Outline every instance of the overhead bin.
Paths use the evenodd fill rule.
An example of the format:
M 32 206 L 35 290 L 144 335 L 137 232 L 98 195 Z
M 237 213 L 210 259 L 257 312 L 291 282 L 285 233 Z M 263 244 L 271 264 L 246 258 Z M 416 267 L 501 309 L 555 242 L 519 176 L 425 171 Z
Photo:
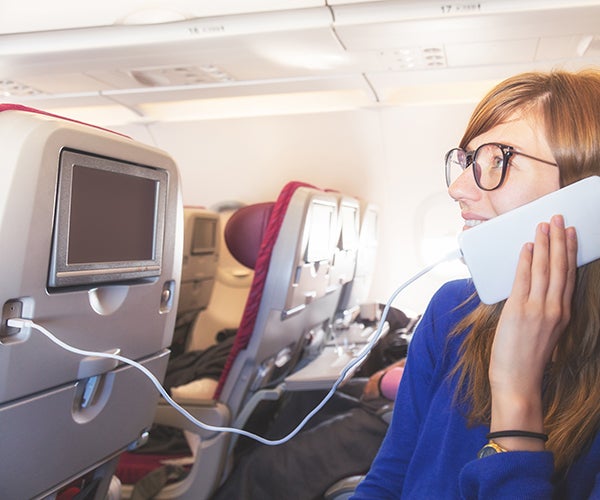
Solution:
M 184 19 L 151 24 L 126 24 L 153 20 L 149 12 L 122 16 L 116 25 L 88 26 L 67 9 L 64 24 L 80 22 L 80 28 L 24 33 L 12 32 L 3 24 L 20 10 L 12 4 L 0 23 L 6 34 L 0 36 L 0 91 L 8 102 L 19 102 L 52 109 L 83 106 L 122 106 L 127 116 L 153 119 L 145 104 L 315 92 L 357 92 L 356 106 L 404 102 L 414 95 L 434 96 L 455 95 L 451 89 L 440 90 L 440 85 L 455 84 L 463 96 L 470 85 L 486 86 L 512 73 L 532 69 L 547 70 L 557 66 L 573 68 L 600 63 L 600 0 L 450 0 L 446 2 L 427 0 L 356 0 L 232 1 L 217 2 L 220 7 L 193 7 L 191 0 L 168 3 L 174 11 L 181 12 Z M 128 11 L 131 0 L 125 0 L 122 10 L 113 9 L 112 18 Z M 110 22 L 104 16 L 96 22 Z
M 150 2 L 141 2 L 137 0 L 106 0 L 101 2 L 87 3 L 84 8 L 74 8 L 72 0 L 55 0 L 50 4 L 42 0 L 26 0 L 18 2 L 6 2 L 2 7 L 2 16 L 0 20 L 0 34 L 34 32 L 117 25 L 152 24 L 211 17 L 263 12 L 272 12 L 324 6 L 326 0 L 239 0 L 221 0 L 214 2 L 200 2 L 196 0 L 157 0 Z M 31 16 L 32 11 L 40 15 Z

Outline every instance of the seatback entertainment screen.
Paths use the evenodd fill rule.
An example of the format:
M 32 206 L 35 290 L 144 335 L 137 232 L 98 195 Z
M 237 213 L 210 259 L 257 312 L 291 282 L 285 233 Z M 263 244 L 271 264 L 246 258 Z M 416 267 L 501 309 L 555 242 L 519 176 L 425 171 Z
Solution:
M 160 272 L 168 176 L 166 171 L 158 168 L 133 164 L 72 151 L 64 150 L 61 155 L 49 282 L 49 288 L 88 285 L 99 283 L 126 281 L 157 276 Z

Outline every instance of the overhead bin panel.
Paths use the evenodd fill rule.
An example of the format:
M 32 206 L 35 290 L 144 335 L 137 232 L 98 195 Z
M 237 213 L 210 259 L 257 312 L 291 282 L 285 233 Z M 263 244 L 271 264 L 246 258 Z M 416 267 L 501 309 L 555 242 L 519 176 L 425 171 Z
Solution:
M 200 1 L 196 0 L 156 0 L 149 2 L 142 0 L 105 0 L 98 2 L 87 2 L 74 7 L 73 0 L 54 0 L 50 2 L 43 0 L 23 0 L 14 2 L 2 2 L 0 9 L 0 34 L 33 32 L 116 25 L 164 23 L 188 19 L 248 13 L 280 11 L 312 7 L 321 7 L 325 5 L 325 0 L 241 0 Z
M 371 106 L 376 102 L 376 98 L 367 82 L 361 74 L 342 77 L 316 78 L 265 81 L 235 86 L 212 87 L 140 93 L 130 93 L 116 92 L 109 94 L 112 100 L 129 108 L 139 110 L 141 114 L 149 119 L 168 121 L 183 121 L 193 119 L 204 119 L 249 116 L 305 113 L 327 111 L 336 111 Z
M 56 113 L 80 120 L 110 126 L 134 122 L 155 121 L 187 121 L 191 120 L 286 114 L 301 114 L 328 111 L 337 111 L 373 106 L 377 99 L 366 79 L 361 74 L 324 78 L 286 79 L 246 83 L 223 86 L 188 87 L 109 91 L 95 96 L 38 96 L 31 99 L 22 98 L 15 102 L 52 110 Z
M 336 25 L 340 26 L 344 25 L 414 20 L 423 19 L 465 17 L 481 14 L 489 14 L 539 12 L 551 10 L 566 10 L 583 7 L 595 6 L 599 4 L 598 0 L 450 0 L 446 1 L 430 0 L 328 0 L 327 4 L 331 6 L 335 13 Z
M 152 6 L 183 11 L 183 19 L 155 24 L 119 24 L 52 31 L 0 35 L 0 93 L 9 95 L 8 100 L 24 97 L 35 107 L 37 102 L 63 103 L 80 102 L 90 95 L 90 105 L 101 102 L 120 103 L 145 117 L 142 104 L 211 99 L 333 91 L 332 85 L 345 94 L 350 81 L 354 89 L 378 103 L 397 102 L 396 96 L 410 96 L 435 95 L 439 93 L 453 94 L 442 86 L 457 84 L 456 96 L 465 94 L 458 87 L 487 85 L 507 75 L 522 70 L 598 64 L 600 31 L 600 0 L 378 0 L 368 1 L 342 0 L 281 0 L 204 2 L 164 0 Z M 143 23 L 142 1 L 122 0 L 122 12 L 138 9 L 126 22 Z M 5 22 L 18 29 L 9 19 L 19 12 L 19 1 L 0 8 L 0 26 Z M 66 24 L 73 14 L 59 4 L 52 9 L 64 15 Z M 108 18 L 100 16 L 96 22 L 106 24 Z
M 207 18 L 148 26 L 116 26 L 26 34 L 6 35 L 0 38 L 0 78 L 8 78 L 30 85 L 42 92 L 82 92 L 98 90 L 244 81 L 275 78 L 300 77 L 322 73 L 330 74 L 346 64 L 347 57 L 331 28 L 332 19 L 329 9 L 325 7 L 253 14 Z M 67 75 L 76 73 L 86 76 L 65 81 L 64 89 L 57 88 L 54 82 L 45 80 L 46 75 Z
M 424 0 L 390 0 L 343 4 L 331 2 L 336 34 L 357 66 L 361 68 L 382 102 L 434 102 L 445 95 L 452 99 L 462 100 L 467 93 L 461 89 L 490 84 L 513 73 L 535 69 L 550 69 L 568 64 L 573 68 L 598 63 L 594 50 L 588 50 L 600 33 L 600 0 L 569 1 L 547 0 L 514 1 L 506 0 L 474 1 L 464 0 L 444 2 Z M 454 81 L 457 85 L 455 92 L 451 90 Z
M 224 86 L 204 86 L 151 89 L 142 92 L 114 91 L 106 92 L 105 95 L 118 102 L 131 106 L 137 106 L 147 103 L 160 103 L 181 100 L 181 101 L 205 99 L 216 99 L 265 95 L 295 94 L 303 92 L 326 92 L 330 91 L 360 89 L 369 94 L 369 88 L 362 75 L 348 75 L 317 78 L 309 78 L 289 80 L 285 79 L 264 80 Z
M 600 1 L 546 2 L 532 1 L 514 2 L 509 1 L 449 2 L 445 7 L 442 2 L 393 0 L 389 1 L 336 6 L 332 8 L 334 16 L 334 28 L 342 44 L 350 51 L 384 50 L 418 46 L 422 47 L 476 42 L 498 42 L 507 40 L 532 39 L 562 35 L 589 35 L 600 31 Z M 463 9 L 450 9 L 451 5 L 462 5 Z
M 197 18 L 171 22 L 141 25 L 118 25 L 81 28 L 62 30 L 7 34 L 0 37 L 0 55 L 24 62 L 41 54 L 48 56 L 55 54 L 78 54 L 89 51 L 97 51 L 99 56 L 104 51 L 121 48 L 147 49 L 166 44 L 193 44 L 200 41 L 207 44 L 207 48 L 229 47 L 240 43 L 235 37 L 320 28 L 330 28 L 332 19 L 328 8 L 307 8 L 307 9 L 276 11 L 251 14 Z

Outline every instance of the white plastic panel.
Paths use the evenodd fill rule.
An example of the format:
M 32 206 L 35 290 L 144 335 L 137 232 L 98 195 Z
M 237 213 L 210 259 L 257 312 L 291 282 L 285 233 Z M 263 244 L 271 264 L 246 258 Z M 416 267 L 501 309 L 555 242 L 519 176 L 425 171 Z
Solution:
M 199 17 L 218 16 L 243 13 L 275 11 L 324 5 L 324 0 L 249 0 L 226 0 L 212 1 L 182 0 L 107 0 L 100 2 L 85 3 L 85 8 L 74 8 L 72 0 L 57 0 L 49 4 L 41 0 L 29 0 L 20 2 L 3 2 L 0 8 L 0 33 L 13 33 L 111 25 L 116 24 L 134 24 L 166 22 Z
M 407 85 L 427 85 L 434 75 L 437 84 L 461 82 L 464 86 L 481 85 L 518 71 L 599 64 L 600 51 L 596 47 L 599 33 L 600 0 L 477 0 L 382 0 L 366 1 L 344 0 L 272 0 L 205 2 L 196 3 L 189 0 L 153 3 L 127 0 L 116 6 L 91 6 L 87 22 L 83 13 L 52 6 L 52 12 L 60 12 L 60 21 L 51 20 L 53 16 L 36 16 L 40 23 L 55 23 L 52 27 L 81 26 L 77 29 L 30 34 L 17 32 L 41 29 L 23 12 L 37 4 L 12 4 L 0 7 L 0 30 L 10 34 L 0 37 L 0 93 L 6 80 L 8 87 L 26 85 L 43 94 L 26 97 L 27 101 L 49 109 L 80 106 L 81 101 L 93 106 L 102 94 L 130 109 L 111 123 L 134 122 L 136 113 L 143 119 L 165 119 L 166 112 L 142 108 L 145 103 L 277 94 L 283 86 L 298 92 L 314 92 L 315 81 L 321 80 L 328 90 L 346 91 L 348 78 L 369 80 L 357 86 L 372 98 L 370 103 L 354 99 L 353 108 L 378 102 L 388 103 L 390 94 L 403 95 L 402 101 L 422 102 L 422 95 L 440 95 L 439 85 L 431 92 L 409 89 L 405 92 Z M 254 112 L 234 103 L 244 117 Z M 332 109 L 327 103 L 317 103 L 326 112 Z M 155 24 L 163 11 L 163 22 Z M 458 80 L 454 69 L 461 70 Z
M 102 411 L 92 419 L 81 418 L 74 409 L 80 390 L 79 385 L 75 383 L 10 403 L 0 404 L 0 425 L 2 429 L 2 451 L 0 455 L 0 489 L 3 498 L 42 498 L 37 496 L 53 490 L 62 484 L 99 465 L 116 452 L 120 452 L 140 438 L 141 431 L 150 428 L 158 399 L 158 393 L 150 381 L 134 368 L 127 366 L 109 374 L 111 387 L 110 394 Z M 143 365 L 161 379 L 164 375 L 168 359 L 168 351 L 144 361 Z

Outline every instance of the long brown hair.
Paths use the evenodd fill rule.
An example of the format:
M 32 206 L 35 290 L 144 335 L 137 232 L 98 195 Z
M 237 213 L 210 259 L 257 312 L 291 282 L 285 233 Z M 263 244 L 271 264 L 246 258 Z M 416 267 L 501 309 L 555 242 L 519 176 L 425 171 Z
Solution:
M 475 109 L 460 144 L 464 148 L 475 138 L 518 113 L 522 116 L 541 120 L 548 143 L 560 170 L 560 185 L 564 186 L 591 175 L 600 175 L 600 71 L 588 70 L 575 73 L 560 71 L 548 73 L 526 73 L 507 79 L 489 92 Z M 554 453 L 556 472 L 564 471 L 591 442 L 600 428 L 600 261 L 595 261 L 578 269 L 571 319 L 557 346 L 557 353 L 546 374 L 543 397 L 545 430 L 550 436 L 546 447 Z M 471 328 L 462 346 L 461 355 L 454 372 L 460 377 L 456 398 L 469 404 L 469 423 L 474 424 L 490 423 L 491 397 L 488 374 L 492 343 L 504 302 L 493 305 L 480 305 L 457 325 L 455 333 Z

